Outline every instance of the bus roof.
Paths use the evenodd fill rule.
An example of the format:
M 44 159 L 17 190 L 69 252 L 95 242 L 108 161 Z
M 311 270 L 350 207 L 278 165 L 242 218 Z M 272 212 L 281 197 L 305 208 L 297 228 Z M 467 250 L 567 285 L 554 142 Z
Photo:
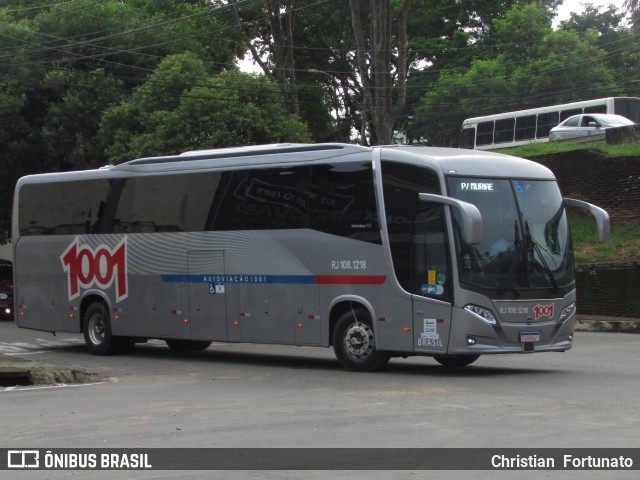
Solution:
M 371 150 L 368 148 L 355 145 L 334 143 L 314 144 L 286 144 L 277 144 L 198 150 L 185 152 L 177 155 L 143 158 L 129 161 L 118 165 L 113 168 L 124 168 L 131 166 L 159 164 L 181 162 L 188 162 L 200 160 L 212 160 L 245 157 L 265 157 L 273 155 L 295 154 L 305 154 L 309 157 L 314 157 L 321 153 L 321 158 L 326 157 L 328 152 L 332 152 L 332 156 Z
M 521 178 L 555 179 L 553 172 L 546 167 L 533 161 L 494 152 L 454 148 L 415 146 L 397 146 L 385 147 L 385 149 L 394 149 L 402 155 L 398 160 L 409 161 L 416 160 L 420 163 L 427 163 L 436 168 L 441 169 L 442 173 L 446 175 Z M 394 160 L 391 156 L 387 154 L 383 158 Z
M 67 181 L 96 178 L 128 176 L 132 174 L 173 173 L 222 168 L 237 169 L 265 165 L 299 164 L 324 161 L 359 161 L 370 160 L 375 149 L 380 149 L 382 159 L 428 166 L 439 171 L 444 175 L 553 179 L 554 175 L 550 170 L 539 164 L 528 160 L 492 152 L 464 149 L 415 146 L 392 145 L 380 147 L 367 147 L 356 145 L 333 143 L 325 144 L 288 144 L 201 150 L 187 152 L 177 155 L 143 158 L 130 161 L 117 165 L 91 170 L 33 175 L 20 179 L 19 184 L 28 183 L 44 183 L 52 181 Z

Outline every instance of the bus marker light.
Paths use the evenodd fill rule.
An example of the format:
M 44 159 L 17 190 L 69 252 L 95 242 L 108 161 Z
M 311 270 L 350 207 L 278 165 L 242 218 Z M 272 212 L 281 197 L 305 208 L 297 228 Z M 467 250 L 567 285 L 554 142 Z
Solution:
M 408 327 L 404 327 L 403 330 L 405 332 L 410 332 L 411 330 L 412 329 Z
M 573 303 L 563 309 L 559 317 L 557 322 L 560 323 L 564 322 L 564 321 L 572 315 L 576 310 L 576 305 L 577 304 Z
M 240 322 L 239 321 L 235 321 L 234 320 L 233 325 L 236 326 L 240 325 Z
M 302 328 L 304 327 L 304 324 L 303 323 L 299 323 L 298 322 L 297 327 Z
M 494 326 L 497 323 L 492 311 L 486 308 L 471 304 L 464 306 L 464 310 L 470 313 L 476 317 Z
M 186 324 L 188 324 L 189 323 L 189 319 L 185 318 L 184 320 L 183 318 L 183 323 Z
M 381 322 L 385 322 L 386 320 L 386 318 L 384 317 L 379 317 L 378 321 Z

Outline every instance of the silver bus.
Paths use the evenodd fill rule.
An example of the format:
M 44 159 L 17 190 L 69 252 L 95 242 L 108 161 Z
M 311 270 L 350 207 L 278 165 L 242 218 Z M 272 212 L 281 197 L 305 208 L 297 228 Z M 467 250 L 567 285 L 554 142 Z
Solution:
M 551 129 L 569 117 L 574 115 L 590 113 L 615 114 L 623 116 L 635 122 L 640 124 L 640 98 L 634 97 L 608 97 L 583 101 L 509 112 L 465 119 L 462 125 L 459 142 L 460 148 L 478 149 L 482 150 L 514 147 L 531 143 L 548 142 Z
M 16 325 L 42 331 L 82 333 L 91 354 L 106 355 L 130 349 L 137 342 L 161 338 L 173 350 L 204 350 L 213 342 L 246 342 L 333 347 L 339 361 L 346 369 L 368 371 L 379 369 L 393 356 L 429 355 L 445 366 L 465 366 L 483 354 L 564 351 L 571 348 L 576 312 L 573 252 L 565 206 L 574 204 L 595 214 L 601 239 L 608 238 L 608 216 L 602 209 L 578 200 L 563 199 L 552 171 L 536 163 L 499 154 L 457 149 L 397 146 L 371 148 L 342 144 L 287 144 L 188 152 L 180 155 L 139 159 L 95 170 L 34 175 L 21 178 L 16 185 L 12 229 L 14 256 Z

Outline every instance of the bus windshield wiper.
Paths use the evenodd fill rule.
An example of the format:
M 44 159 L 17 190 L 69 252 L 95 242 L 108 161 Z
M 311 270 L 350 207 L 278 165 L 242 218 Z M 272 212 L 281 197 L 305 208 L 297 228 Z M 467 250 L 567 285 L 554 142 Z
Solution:
M 552 291 L 556 294 L 559 290 L 558 285 L 552 271 L 551 270 L 542 253 L 542 249 L 538 243 L 532 237 L 529 229 L 528 222 L 525 222 L 525 234 L 528 240 L 532 246 L 534 251 L 538 256 L 540 260 L 540 266 L 541 264 L 550 279 L 552 286 Z
M 511 263 L 507 277 L 503 287 L 499 290 L 499 294 L 502 295 L 511 287 L 513 289 L 517 296 L 520 296 L 520 292 L 517 288 L 512 282 L 518 263 L 521 257 L 526 250 L 526 245 L 527 241 L 525 237 L 524 241 L 520 239 L 520 233 L 517 220 L 516 220 L 514 225 L 515 235 L 515 239 L 514 243 L 516 246 L 514 257 Z

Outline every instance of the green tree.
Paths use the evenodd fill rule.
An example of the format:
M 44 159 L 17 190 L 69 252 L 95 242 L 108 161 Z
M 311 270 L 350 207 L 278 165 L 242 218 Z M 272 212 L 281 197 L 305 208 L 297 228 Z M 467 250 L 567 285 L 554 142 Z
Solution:
M 434 88 L 424 96 L 417 110 L 415 121 L 410 130 L 412 139 L 440 145 L 456 145 L 460 126 L 464 118 L 553 104 L 614 95 L 620 92 L 611 70 L 605 65 L 606 52 L 597 46 L 597 35 L 587 34 L 581 37 L 576 31 L 553 31 L 551 27 L 552 16 L 549 11 L 536 5 L 514 5 L 503 18 L 495 20 L 493 38 L 497 54 L 490 60 L 474 60 L 470 69 L 463 72 L 451 71 L 442 72 Z
M 275 85 L 264 77 L 231 71 L 210 75 L 201 59 L 193 54 L 185 53 L 167 57 L 145 83 L 136 89 L 131 97 L 119 105 L 112 107 L 105 112 L 100 129 L 100 139 L 110 162 L 115 163 L 139 157 L 176 153 L 192 149 L 225 147 L 280 142 L 303 142 L 311 140 L 306 127 L 296 116 L 288 115 Z
M 448 124 L 458 124 L 457 120 L 452 120 L 453 112 L 449 109 L 457 103 L 442 99 L 439 103 L 443 105 L 444 118 L 427 119 L 423 111 L 417 112 L 422 98 L 434 88 L 441 74 L 461 73 L 471 68 L 473 61 L 495 59 L 503 40 L 496 38 L 495 21 L 504 18 L 515 4 L 529 4 L 538 6 L 553 15 L 562 0 L 461 0 L 454 2 L 447 0 L 413 0 L 408 22 L 409 51 L 408 55 L 410 67 L 407 84 L 407 98 L 406 113 L 399 126 L 409 141 L 425 140 L 423 123 L 428 122 L 437 127 L 430 137 L 440 136 L 444 133 L 439 126 L 444 122 Z
M 85 169 L 90 166 L 97 166 L 104 162 L 104 155 L 96 141 L 95 137 L 103 111 L 107 106 L 116 104 L 123 97 L 122 82 L 109 75 L 101 68 L 92 72 L 56 71 L 48 71 L 42 82 L 42 86 L 48 90 L 53 101 L 49 102 L 40 132 L 41 144 L 44 154 L 39 166 L 44 171 Z
M 33 173 L 85 168 L 105 164 L 107 157 L 95 137 L 104 111 L 129 96 L 134 88 L 144 83 L 165 55 L 183 51 L 194 52 L 206 63 L 210 73 L 233 67 L 236 56 L 245 50 L 244 40 L 239 37 L 223 1 L 126 0 L 103 0 L 96 2 L 81 0 L 52 0 L 44 3 L 21 0 L 5 0 L 0 7 L 0 138 L 3 147 L 0 151 L 0 172 L 3 182 L 0 192 L 0 204 L 7 207 L 0 210 L 0 237 L 7 238 L 10 219 L 13 186 L 20 176 Z
M 616 82 L 621 87 L 621 93 L 628 96 L 640 96 L 640 85 L 637 73 L 640 62 L 640 51 L 637 36 L 625 23 L 625 13 L 617 10 L 615 6 L 611 5 L 605 9 L 587 3 L 582 14 L 572 13 L 569 19 L 560 23 L 560 30 L 574 31 L 583 37 L 588 36 L 594 39 L 594 44 L 606 52 L 605 61 L 615 78 Z
M 238 23 L 239 30 L 245 35 L 248 47 L 253 59 L 260 67 L 265 75 L 271 79 L 277 85 L 288 112 L 296 115 L 299 111 L 298 93 L 294 55 L 294 25 L 297 19 L 297 0 L 263 0 L 259 2 L 246 2 L 238 0 L 232 0 L 230 4 Z

